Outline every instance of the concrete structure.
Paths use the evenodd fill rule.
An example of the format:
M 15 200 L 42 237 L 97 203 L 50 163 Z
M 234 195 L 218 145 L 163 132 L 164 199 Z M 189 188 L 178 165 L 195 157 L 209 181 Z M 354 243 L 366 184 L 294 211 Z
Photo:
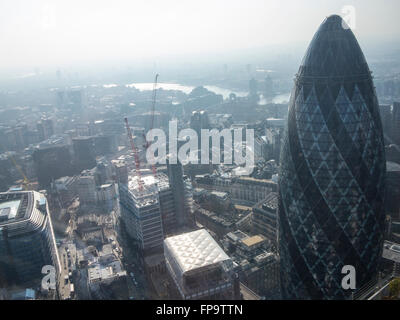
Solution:
M 92 204 L 90 205 L 96 204 L 98 200 L 97 196 L 97 192 L 94 174 L 91 170 L 86 170 L 81 173 L 77 185 L 77 189 L 81 205 L 82 204 Z
M 265 136 L 262 137 L 266 144 L 265 159 L 268 160 L 273 159 L 279 162 L 280 158 L 280 154 L 281 146 L 283 138 L 284 130 L 284 119 L 277 119 L 271 118 L 266 120 Z
M 196 204 L 194 206 L 194 214 L 196 222 L 201 224 L 204 227 L 211 231 L 215 234 L 217 238 L 221 238 L 227 233 L 234 230 L 236 227 L 236 222 L 240 219 L 228 219 L 213 212 L 205 209 Z
M 203 111 L 193 111 L 190 120 L 190 128 L 191 128 L 197 132 L 198 137 L 201 137 L 201 129 L 210 129 L 210 123 L 208 115 L 206 111 L 202 110 Z
M 114 207 L 114 201 L 116 198 L 116 189 L 115 185 L 112 181 L 111 183 L 107 183 L 102 185 L 98 187 L 97 192 L 97 197 L 99 204 L 103 206 L 109 211 Z
M 277 241 L 277 219 L 278 197 L 278 193 L 272 191 L 265 199 L 261 201 L 252 208 L 253 213 L 252 216 L 252 228 L 254 233 L 263 235 L 276 245 Z
M 67 207 L 68 205 L 78 193 L 77 187 L 79 179 L 79 177 L 77 176 L 65 176 L 67 177 L 62 177 L 56 180 L 52 183 L 52 190 L 58 195 L 61 202 L 63 206 Z
M 221 191 L 230 193 L 231 197 L 233 201 L 243 201 L 253 205 L 266 198 L 268 194 L 277 190 L 277 183 L 268 179 L 258 179 L 246 176 L 238 177 L 211 175 L 205 174 L 207 175 L 197 175 L 195 179 L 196 186 L 209 190 Z
M 393 119 L 392 110 L 392 106 L 388 104 L 384 104 L 379 106 L 380 113 L 382 121 L 382 125 L 385 138 L 385 144 L 389 144 L 393 143 L 392 138 L 392 123 Z
M 192 192 L 191 183 L 185 179 L 183 173 L 183 169 L 182 165 L 179 161 L 175 164 L 171 164 L 167 160 L 167 166 L 169 182 L 172 190 L 175 209 L 175 221 L 177 229 L 181 229 L 185 226 L 193 226 L 193 196 Z
M 72 174 L 72 167 L 71 156 L 69 146 L 61 141 L 63 139 L 58 140 L 54 139 L 38 146 L 34 151 L 32 155 L 39 184 L 42 186 L 46 186 L 50 185 L 51 181 L 60 177 L 67 176 Z
M 385 196 L 385 202 L 386 212 L 391 215 L 392 219 L 400 219 L 400 200 L 399 202 L 400 196 L 400 164 L 393 162 L 388 161 L 386 165 L 386 184 L 387 186 Z
M 124 222 L 129 235 L 136 240 L 139 247 L 144 253 L 148 253 L 162 249 L 164 235 L 163 231 L 162 220 L 159 196 L 159 188 L 156 183 L 160 182 L 151 175 L 142 176 L 143 186 L 143 190 L 140 190 L 137 175 L 132 175 L 128 177 L 128 183 L 119 185 L 120 200 L 121 208 L 121 216 Z
M 392 136 L 394 143 L 400 146 L 400 102 L 394 102 L 392 108 L 392 122 Z
M 96 166 L 95 154 L 93 137 L 87 136 L 81 136 L 72 139 L 74 154 L 75 167 L 79 171 L 92 168 Z
M 234 262 L 235 266 L 235 270 L 239 276 L 240 282 L 244 284 L 253 291 L 259 295 L 271 299 L 280 298 L 279 281 L 279 260 L 277 255 L 269 250 L 266 239 L 261 235 L 250 236 L 239 230 L 227 234 L 224 238 L 222 242 L 225 250 L 230 256 Z

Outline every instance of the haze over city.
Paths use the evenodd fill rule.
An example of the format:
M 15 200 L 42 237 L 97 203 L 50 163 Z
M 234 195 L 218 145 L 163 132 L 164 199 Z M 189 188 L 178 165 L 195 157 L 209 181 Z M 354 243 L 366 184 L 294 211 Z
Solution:
M 106 1 L 21 0 L 0 2 L 0 211 L 0 300 L 89 300 L 126 300 L 132 309 L 159 316 L 241 315 L 253 320 L 276 300 L 284 300 L 290 310 L 290 300 L 400 300 L 400 25 L 398 0 L 307 0 L 196 1 L 192 0 Z M 136 302 L 142 300 L 154 300 L 150 305 Z M 250 307 L 248 300 L 258 301 Z
M 398 44 L 400 25 L 397 13 L 400 8 L 400 4 L 395 0 L 324 1 L 310 0 L 306 1 L 286 0 L 255 0 L 248 2 L 238 0 L 228 1 L 182 1 L 178 0 L 166 1 L 155 0 L 145 1 L 68 1 L 41 1 L 18 0 L 16 1 L 1 1 L 0 6 L 0 40 L 3 48 L 0 58 L 0 70 L 5 71 L 19 70 L 32 72 L 34 68 L 93 67 L 106 68 L 108 63 L 113 66 L 128 65 L 140 66 L 144 63 L 151 66 L 155 63 L 179 65 L 183 62 L 195 64 L 204 63 L 208 64 L 243 57 L 256 58 L 258 62 L 294 49 L 298 60 L 310 41 L 310 37 L 325 17 L 334 13 L 341 14 L 344 6 L 355 6 L 356 27 L 354 31 L 361 44 L 370 50 L 377 44 Z

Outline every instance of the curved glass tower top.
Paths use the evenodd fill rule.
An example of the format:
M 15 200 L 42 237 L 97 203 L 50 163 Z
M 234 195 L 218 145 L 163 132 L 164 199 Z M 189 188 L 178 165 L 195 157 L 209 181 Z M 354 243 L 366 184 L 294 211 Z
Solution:
M 313 38 L 303 59 L 299 72 L 299 76 L 306 77 L 344 77 L 369 76 L 369 69 L 367 63 L 359 45 L 353 33 L 339 15 L 332 15 L 323 22 Z
M 356 270 L 356 289 L 360 288 L 377 275 L 378 265 L 383 243 L 384 223 L 383 199 L 384 195 L 385 163 L 383 136 L 376 95 L 368 65 L 353 33 L 339 16 L 334 15 L 327 18 L 322 24 L 311 42 L 297 74 L 290 102 L 287 127 L 281 155 L 281 165 L 279 179 L 279 243 L 281 262 L 282 293 L 285 298 L 298 299 L 342 299 L 351 295 L 351 290 L 344 290 L 341 285 L 343 265 L 353 265 Z

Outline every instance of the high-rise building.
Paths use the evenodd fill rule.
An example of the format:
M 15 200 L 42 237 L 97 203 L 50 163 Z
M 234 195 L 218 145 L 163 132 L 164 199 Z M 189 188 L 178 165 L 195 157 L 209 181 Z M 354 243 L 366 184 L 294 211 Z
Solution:
M 179 161 L 175 164 L 171 164 L 168 159 L 167 164 L 169 181 L 172 191 L 174 201 L 175 213 L 175 228 L 182 228 L 185 226 L 191 225 L 191 220 L 193 219 L 192 196 L 190 186 L 184 179 L 182 164 Z
M 275 192 L 271 192 L 266 198 L 255 205 L 252 209 L 252 217 L 251 215 L 252 223 L 252 230 L 255 234 L 259 233 L 263 235 L 273 243 L 273 245 L 276 245 L 277 221 L 277 216 L 276 218 L 278 203 L 278 194 Z
M 80 199 L 80 203 L 83 204 L 88 204 L 92 205 L 96 204 L 97 200 L 98 200 L 97 195 L 96 185 L 94 173 L 92 170 L 84 170 L 81 174 L 78 180 L 77 185 L 77 191 Z
M 62 108 L 67 108 L 73 111 L 79 111 L 82 109 L 83 101 L 83 91 L 81 90 L 67 90 L 63 91 L 57 91 L 56 94 L 56 103 L 59 108 L 64 109 Z
M 127 184 L 128 182 L 128 168 L 124 161 L 114 161 L 113 164 L 115 169 L 116 179 L 119 185 Z
M 106 183 L 98 187 L 97 194 L 97 199 L 100 204 L 107 210 L 110 211 L 113 209 L 114 205 L 114 201 L 116 198 L 116 191 L 115 184 L 113 183 Z
M 269 97 L 273 96 L 274 89 L 273 86 L 273 81 L 269 75 L 265 78 L 264 89 L 264 95 L 265 97 Z
M 41 119 L 41 121 L 37 123 L 37 128 L 40 141 L 42 141 L 51 137 L 54 133 L 54 125 L 52 120 L 50 119 Z
M 400 102 L 394 102 L 393 104 L 393 108 L 392 112 L 393 116 L 392 130 L 392 134 L 393 140 L 395 144 L 400 145 Z
M 113 135 L 98 135 L 93 137 L 94 143 L 94 150 L 96 155 L 106 155 L 117 151 L 118 145 L 117 147 L 116 137 Z
M 0 287 L 18 287 L 25 288 L 28 286 L 39 286 L 43 276 L 41 272 L 44 265 L 52 265 L 58 275 L 61 271 L 59 255 L 57 250 L 51 218 L 46 199 L 43 194 L 33 191 L 25 191 L 21 192 L 14 192 L 0 193 Z
M 76 168 L 80 171 L 86 169 L 90 169 L 96 166 L 95 150 L 94 149 L 93 137 L 88 136 L 84 136 L 80 137 L 72 138 L 74 154 Z
M 32 155 L 39 184 L 42 186 L 47 186 L 55 179 L 72 174 L 71 158 L 70 151 L 68 145 L 64 144 L 54 144 L 52 145 L 46 145 L 40 146 L 34 150 L 33 155 Z
M 392 140 L 392 134 L 391 130 L 392 126 L 392 118 L 391 105 L 385 104 L 379 106 L 382 123 L 383 131 L 385 139 L 385 142 L 390 144 L 393 143 Z
M 203 111 L 193 111 L 190 120 L 190 128 L 191 128 L 197 132 L 198 137 L 201 137 L 201 129 L 211 129 L 208 114 L 206 111 L 202 110 Z
M 256 81 L 253 77 L 250 81 L 249 79 L 249 96 L 253 97 L 257 96 L 258 92 L 258 86 L 257 79 Z
M 379 107 L 369 67 L 354 35 L 339 16 L 333 14 L 324 21 L 315 35 L 299 68 L 290 102 L 287 127 L 281 155 L 281 165 L 279 177 L 279 245 L 281 268 L 281 286 L 284 299 L 347 299 L 353 291 L 341 287 L 343 265 L 352 265 L 356 271 L 356 290 L 362 287 L 377 276 L 379 260 L 381 256 L 384 232 L 385 153 Z
M 159 188 L 162 183 L 153 176 L 149 175 L 142 177 L 142 189 L 140 188 L 138 175 L 128 176 L 128 184 L 119 183 L 119 190 L 121 209 L 121 217 L 124 222 L 127 232 L 136 242 L 144 255 L 162 250 L 164 236 L 163 229 L 159 195 Z

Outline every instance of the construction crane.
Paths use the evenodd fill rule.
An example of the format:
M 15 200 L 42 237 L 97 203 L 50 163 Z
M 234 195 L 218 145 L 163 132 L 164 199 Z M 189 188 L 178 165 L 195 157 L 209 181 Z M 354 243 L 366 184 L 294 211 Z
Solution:
M 14 165 L 20 174 L 23 178 L 23 182 L 24 190 L 29 190 L 30 188 L 30 183 L 28 179 L 24 173 L 21 168 L 16 162 L 12 155 L 10 154 L 9 156 Z
M 151 118 L 150 127 L 150 131 L 154 128 L 154 124 L 155 108 L 156 100 L 157 86 L 159 74 L 156 74 L 155 79 L 153 85 L 152 99 Z M 145 150 L 148 151 L 146 150 L 150 147 L 151 143 L 148 142 L 144 133 L 143 136 L 145 143 Z M 157 173 L 156 169 L 155 164 L 153 164 L 151 165 L 152 169 L 152 173 L 155 178 Z
M 15 167 L 22 177 L 23 178 L 23 182 L 24 190 L 30 190 L 31 186 L 31 184 L 30 182 L 19 165 L 18 165 L 16 161 L 12 155 L 13 154 L 8 154 L 9 158 L 12 162 Z M 0 145 L 1 149 L 6 150 L 2 145 Z
M 155 107 L 156 101 L 157 85 L 159 74 L 156 74 L 153 86 L 152 106 L 151 115 L 152 113 L 151 124 L 150 130 L 154 128 L 154 123 Z
M 134 143 L 130 126 L 129 127 L 128 119 L 126 116 L 124 119 L 126 127 L 127 133 L 131 146 L 134 156 L 136 172 L 138 179 L 139 190 L 142 191 L 143 189 L 143 181 L 141 176 L 140 167 L 140 163 L 138 151 L 134 144 Z
M 141 174 L 140 169 L 140 164 L 139 153 L 134 143 L 132 133 L 126 116 L 124 119 L 128 136 L 134 156 L 136 172 L 138 179 L 139 191 L 143 191 L 143 185 L 144 185 Z M 156 100 L 156 94 L 158 78 L 159 74 L 156 74 L 155 79 L 153 86 L 152 104 L 151 115 L 151 123 L 150 130 L 153 129 L 154 123 L 155 106 Z M 147 141 L 145 134 L 143 132 L 143 138 L 145 143 L 144 146 L 146 151 L 151 144 Z M 152 164 L 152 172 L 155 179 L 156 176 L 156 168 L 154 164 Z

